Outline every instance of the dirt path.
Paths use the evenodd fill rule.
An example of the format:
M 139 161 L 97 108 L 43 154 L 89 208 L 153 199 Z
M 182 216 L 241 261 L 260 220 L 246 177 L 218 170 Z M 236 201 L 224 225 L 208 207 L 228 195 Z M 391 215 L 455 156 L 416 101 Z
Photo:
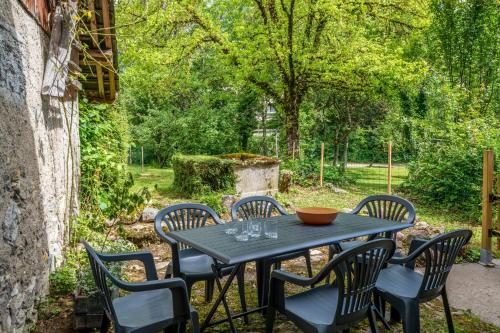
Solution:
M 447 288 L 450 302 L 453 307 L 465 310 L 469 310 L 484 321 L 500 326 L 500 259 L 494 260 L 496 267 L 487 268 L 477 264 L 470 263 L 454 265 L 447 282 Z

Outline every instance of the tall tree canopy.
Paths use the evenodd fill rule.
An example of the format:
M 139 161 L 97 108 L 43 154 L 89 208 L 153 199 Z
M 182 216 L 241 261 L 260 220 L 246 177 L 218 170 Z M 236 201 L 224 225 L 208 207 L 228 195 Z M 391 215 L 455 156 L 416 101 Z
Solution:
M 122 38 L 121 46 L 127 54 L 124 61 L 125 71 L 130 64 L 138 64 L 155 72 L 159 66 L 174 77 L 181 71 L 188 71 L 193 61 L 202 55 L 215 53 L 222 66 L 238 80 L 240 87 L 251 85 L 267 98 L 271 100 L 281 114 L 285 130 L 287 153 L 292 154 L 299 146 L 299 123 L 301 106 L 312 88 L 322 88 L 351 91 L 382 90 L 411 82 L 420 70 L 426 68 L 421 63 L 404 61 L 403 53 L 405 36 L 427 24 L 425 2 L 410 0 L 371 1 L 315 0 L 300 1 L 292 0 L 222 0 L 218 1 L 166 0 L 121 0 L 118 4 L 123 36 L 130 36 L 139 31 L 140 35 Z

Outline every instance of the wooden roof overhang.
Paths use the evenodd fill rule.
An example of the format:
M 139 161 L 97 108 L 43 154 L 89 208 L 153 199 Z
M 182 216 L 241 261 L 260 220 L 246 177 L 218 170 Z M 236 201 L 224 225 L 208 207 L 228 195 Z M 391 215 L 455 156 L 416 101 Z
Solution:
M 117 72 L 117 51 L 115 29 L 114 0 L 80 0 L 80 7 L 83 12 L 91 13 L 83 19 L 84 23 L 80 31 L 79 37 L 82 47 L 79 57 L 79 64 L 82 71 L 81 83 L 88 99 L 103 102 L 113 102 L 116 97 L 119 84 Z
M 80 83 L 75 79 L 71 80 L 71 85 L 77 89 L 83 88 L 88 99 L 101 102 L 113 102 L 116 98 L 119 84 L 117 72 L 118 67 L 115 28 L 114 0 L 78 0 L 80 13 L 90 12 L 90 16 L 86 16 L 83 20 L 79 35 L 80 42 L 74 40 L 69 67 L 70 72 L 79 78 Z M 18 0 L 29 13 L 43 29 L 46 33 L 50 35 L 53 12 L 58 4 L 66 0 Z

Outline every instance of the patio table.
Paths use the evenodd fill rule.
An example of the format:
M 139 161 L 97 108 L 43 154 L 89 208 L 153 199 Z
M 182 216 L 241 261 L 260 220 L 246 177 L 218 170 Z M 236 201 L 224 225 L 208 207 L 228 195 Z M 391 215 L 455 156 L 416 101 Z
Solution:
M 262 237 L 256 239 L 252 238 L 245 242 L 237 241 L 234 235 L 225 234 L 226 225 L 219 225 L 176 231 L 168 233 L 172 238 L 214 258 L 213 268 L 217 277 L 216 281 L 219 291 L 219 295 L 203 323 L 201 329 L 224 322 L 228 321 L 232 332 L 236 332 L 232 319 L 240 317 L 263 309 L 263 307 L 256 308 L 239 314 L 232 314 L 225 297 L 228 290 L 236 274 L 244 263 L 301 250 L 323 246 L 347 239 L 381 233 L 394 232 L 413 226 L 410 224 L 346 213 L 339 213 L 334 223 L 328 225 L 314 226 L 303 224 L 296 215 L 287 215 L 268 218 L 262 221 L 278 221 L 278 239 L 270 239 Z M 212 318 L 221 302 L 224 306 L 227 318 L 211 323 Z M 220 269 L 228 265 L 235 265 L 223 287 L 221 282 Z M 251 221 L 232 223 L 250 223 Z

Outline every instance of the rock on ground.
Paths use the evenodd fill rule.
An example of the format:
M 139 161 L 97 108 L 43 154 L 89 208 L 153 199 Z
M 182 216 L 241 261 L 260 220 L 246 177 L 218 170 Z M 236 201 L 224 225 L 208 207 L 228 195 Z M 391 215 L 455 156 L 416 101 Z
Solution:
M 140 221 L 145 222 L 153 222 L 155 218 L 159 211 L 160 210 L 152 207 L 145 207 L 143 211 L 140 218 Z

